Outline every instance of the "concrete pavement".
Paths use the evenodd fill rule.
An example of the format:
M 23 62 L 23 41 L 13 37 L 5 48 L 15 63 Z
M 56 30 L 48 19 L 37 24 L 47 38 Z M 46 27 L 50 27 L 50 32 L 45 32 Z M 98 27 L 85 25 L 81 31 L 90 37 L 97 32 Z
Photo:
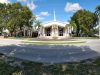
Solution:
M 0 44 L 1 44 L 0 48 L 0 52 L 8 56 L 13 57 L 14 57 L 26 60 L 37 62 L 48 63 L 52 64 L 54 63 L 58 63 L 73 62 L 87 59 L 92 58 L 99 56 L 100 56 L 100 39 L 76 39 L 79 41 L 86 41 L 86 43 L 81 44 L 61 45 L 37 45 L 27 44 L 23 44 L 20 42 L 24 40 L 8 39 L 0 39 Z

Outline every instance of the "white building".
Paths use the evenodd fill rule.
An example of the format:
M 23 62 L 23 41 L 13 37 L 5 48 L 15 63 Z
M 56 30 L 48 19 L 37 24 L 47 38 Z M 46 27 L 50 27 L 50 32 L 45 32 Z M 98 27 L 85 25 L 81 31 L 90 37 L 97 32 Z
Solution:
M 50 22 L 44 23 L 42 25 L 39 32 L 39 37 L 42 38 L 49 38 L 50 39 L 55 38 L 59 39 L 64 38 L 68 38 L 69 37 L 71 32 L 73 28 L 66 25 L 70 24 L 67 22 L 68 23 L 62 22 L 60 22 L 56 20 L 55 11 L 54 12 L 54 20 Z

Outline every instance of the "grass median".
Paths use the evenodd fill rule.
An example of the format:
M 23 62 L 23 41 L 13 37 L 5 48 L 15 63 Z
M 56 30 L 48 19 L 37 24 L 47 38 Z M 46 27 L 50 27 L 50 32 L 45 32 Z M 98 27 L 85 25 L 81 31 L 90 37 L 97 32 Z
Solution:
M 55 45 L 68 44 L 80 44 L 85 43 L 85 41 L 77 42 L 68 42 L 56 41 L 35 41 L 37 42 L 33 41 L 35 42 L 33 42 L 27 41 L 22 43 L 25 43 L 30 44 L 43 45 L 54 44 Z

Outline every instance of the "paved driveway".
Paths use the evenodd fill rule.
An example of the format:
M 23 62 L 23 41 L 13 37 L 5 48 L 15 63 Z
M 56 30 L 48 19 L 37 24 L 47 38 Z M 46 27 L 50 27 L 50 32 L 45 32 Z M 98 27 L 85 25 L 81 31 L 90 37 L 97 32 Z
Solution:
M 26 60 L 34 61 L 36 62 L 49 63 L 53 64 L 54 63 L 60 63 L 71 62 L 78 61 L 86 59 L 93 58 L 97 56 L 100 56 L 100 42 L 99 38 L 98 40 L 87 40 L 83 39 L 83 41 L 87 41 L 88 42 L 84 44 L 72 45 L 39 45 L 25 44 L 21 44 L 21 42 L 19 42 L 23 40 L 10 40 L 6 39 L 6 41 L 4 38 L 3 42 L 1 39 L 0 42 L 1 43 L 11 44 L 7 46 L 8 45 L 3 46 L 5 45 L 0 46 L 0 52 L 8 56 L 13 57 L 14 57 Z

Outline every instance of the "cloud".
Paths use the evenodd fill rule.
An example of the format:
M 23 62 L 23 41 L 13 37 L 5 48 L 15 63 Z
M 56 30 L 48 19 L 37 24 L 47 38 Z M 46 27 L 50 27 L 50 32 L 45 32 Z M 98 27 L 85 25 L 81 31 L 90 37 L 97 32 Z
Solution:
M 23 2 L 27 2 L 27 0 L 18 0 L 16 1 Z
M 36 19 L 39 20 L 44 20 L 46 16 L 47 16 L 51 15 L 46 11 L 42 12 L 40 12 L 37 16 L 36 14 Z
M 48 16 L 49 14 L 47 11 L 45 12 L 41 12 L 40 15 L 43 16 Z
M 0 0 L 0 3 L 10 3 L 10 1 L 8 0 Z
M 35 5 L 33 1 L 25 0 L 16 0 L 19 2 L 23 2 L 31 9 L 29 10 L 33 10 L 36 9 L 37 5 Z
M 28 1 L 27 6 L 32 10 L 36 9 L 37 5 L 36 6 L 33 2 L 29 3 Z
M 66 12 L 74 12 L 81 9 L 83 8 L 78 4 L 80 3 L 73 3 L 67 2 L 65 8 L 64 8 Z
M 45 18 L 41 16 L 37 15 L 36 16 L 36 20 L 44 20 Z

